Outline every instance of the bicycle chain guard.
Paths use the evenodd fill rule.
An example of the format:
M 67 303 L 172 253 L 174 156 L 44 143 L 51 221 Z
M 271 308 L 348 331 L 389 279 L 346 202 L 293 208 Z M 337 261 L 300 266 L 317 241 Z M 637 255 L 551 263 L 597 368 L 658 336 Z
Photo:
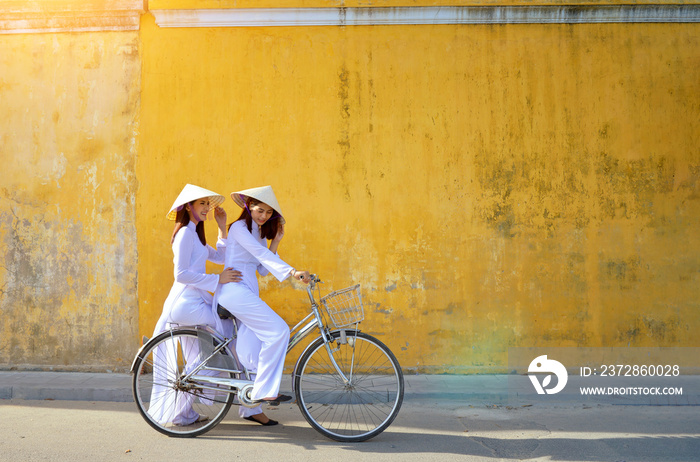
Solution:
M 253 385 L 249 384 L 250 385 L 246 385 L 239 389 L 238 393 L 238 397 L 239 403 L 245 407 L 250 408 L 258 407 L 259 403 L 254 403 L 252 399 L 252 395 Z

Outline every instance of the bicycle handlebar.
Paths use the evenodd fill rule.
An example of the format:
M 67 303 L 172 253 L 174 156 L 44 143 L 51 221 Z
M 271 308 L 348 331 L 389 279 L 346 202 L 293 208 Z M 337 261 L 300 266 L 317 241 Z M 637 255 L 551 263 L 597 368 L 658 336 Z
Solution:
M 317 284 L 322 282 L 318 276 L 318 275 L 314 274 L 310 274 L 311 281 L 309 283 L 306 288 L 307 291 L 312 302 L 314 301 L 313 292 L 316 288 Z

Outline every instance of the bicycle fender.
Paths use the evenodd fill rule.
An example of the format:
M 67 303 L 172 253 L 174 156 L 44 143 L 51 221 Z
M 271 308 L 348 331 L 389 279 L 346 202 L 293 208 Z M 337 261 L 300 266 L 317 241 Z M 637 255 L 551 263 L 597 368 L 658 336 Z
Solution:
M 319 335 L 308 344 L 303 351 L 298 357 L 294 366 L 292 376 L 292 392 L 295 392 L 295 382 L 294 377 L 296 374 L 299 363 L 300 360 L 311 347 L 313 345 L 320 339 L 322 339 L 322 335 Z M 346 328 L 342 329 L 336 329 L 329 332 L 332 337 L 336 338 L 341 336 L 341 331 L 344 331 L 347 336 L 347 332 L 358 333 L 362 331 L 358 329 L 349 329 Z
M 135 356 L 132 362 L 130 369 L 130 373 L 134 373 L 137 360 L 140 359 L 142 351 L 152 342 L 154 341 L 155 337 L 154 337 L 140 347 Z

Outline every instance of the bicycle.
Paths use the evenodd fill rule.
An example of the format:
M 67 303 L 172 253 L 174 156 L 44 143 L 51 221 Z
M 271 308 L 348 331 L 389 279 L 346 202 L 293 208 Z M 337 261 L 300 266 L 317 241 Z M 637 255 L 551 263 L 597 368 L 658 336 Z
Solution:
M 361 442 L 377 436 L 394 421 L 402 404 L 404 392 L 403 374 L 397 359 L 388 347 L 378 339 L 359 330 L 359 323 L 365 318 L 358 284 L 320 297 L 320 279 L 312 274 L 307 288 L 311 312 L 291 329 L 287 353 L 314 330 L 319 329 L 319 335 L 307 345 L 297 360 L 292 373 L 292 388 L 298 406 L 306 421 L 316 430 L 330 439 L 343 442 Z M 175 327 L 147 341 L 137 353 L 131 368 L 133 375 L 132 391 L 140 414 L 155 430 L 172 437 L 195 437 L 206 433 L 222 421 L 233 404 L 242 405 L 251 408 L 259 405 L 251 399 L 253 384 L 250 372 L 239 363 L 234 346 L 237 330 L 234 323 L 234 335 L 226 339 L 205 326 Z M 187 424 L 180 422 L 178 413 L 184 409 L 191 409 L 201 416 L 206 414 L 207 420 Z M 231 314 L 219 305 L 218 310 L 221 318 Z M 317 288 L 319 293 L 319 303 L 313 295 Z

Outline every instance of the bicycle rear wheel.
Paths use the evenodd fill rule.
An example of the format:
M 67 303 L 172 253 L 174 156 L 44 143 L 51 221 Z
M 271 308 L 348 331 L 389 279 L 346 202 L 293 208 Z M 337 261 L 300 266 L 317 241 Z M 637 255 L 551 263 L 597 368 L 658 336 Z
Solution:
M 162 433 L 172 437 L 193 437 L 201 435 L 216 426 L 226 415 L 234 399 L 234 395 L 226 392 L 227 387 L 181 380 L 185 374 L 191 372 L 203 360 L 211 354 L 220 341 L 206 331 L 190 329 L 180 329 L 162 333 L 151 341 L 139 354 L 135 362 L 132 389 L 134 398 L 140 413 L 150 426 Z M 224 348 L 206 364 L 215 367 L 238 369 L 234 367 L 225 367 L 237 364 L 229 348 Z M 237 374 L 208 371 L 201 371 L 196 375 L 212 375 L 235 378 Z M 205 387 L 220 388 L 214 391 Z
M 393 353 L 378 339 L 360 332 L 346 331 L 346 341 L 342 343 L 340 332 L 333 332 L 334 343 L 329 344 L 336 362 L 350 382 L 345 384 L 333 365 L 326 346 L 321 338 L 316 339 L 302 356 L 294 372 L 294 385 L 298 405 L 305 418 L 314 429 L 334 440 L 344 442 L 359 442 L 372 438 L 386 429 L 398 414 L 403 400 L 404 384 L 401 368 Z

